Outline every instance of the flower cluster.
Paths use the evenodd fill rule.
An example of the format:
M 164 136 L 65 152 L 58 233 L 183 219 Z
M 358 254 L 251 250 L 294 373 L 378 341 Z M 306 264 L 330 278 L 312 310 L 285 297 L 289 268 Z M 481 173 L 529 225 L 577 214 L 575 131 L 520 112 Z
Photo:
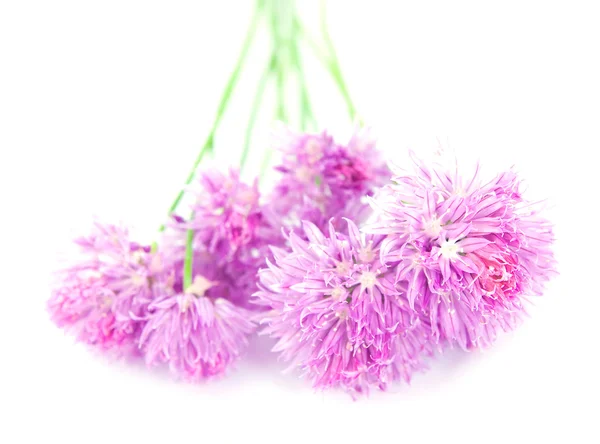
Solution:
M 163 243 L 163 248 L 169 268 L 173 270 L 177 278 L 176 291 L 182 291 L 185 252 L 188 232 L 193 232 L 192 248 L 193 252 L 193 275 L 202 275 L 214 282 L 220 282 L 219 292 L 241 307 L 252 308 L 249 303 L 250 297 L 256 288 L 256 273 L 263 264 L 269 245 L 280 245 L 283 241 L 279 227 L 273 225 L 260 202 L 260 195 L 256 180 L 252 186 L 241 181 L 237 170 L 230 170 L 227 175 L 216 170 L 202 172 L 198 181 L 198 186 L 188 191 L 193 194 L 194 200 L 191 205 L 192 215 L 188 220 L 175 216 Z
M 195 194 L 195 201 L 192 205 L 192 216 L 187 223 L 172 225 L 176 229 L 190 229 L 194 231 L 195 243 L 208 251 L 212 255 L 226 260 L 235 259 L 244 262 L 256 262 L 256 258 L 262 255 L 266 244 L 275 242 L 280 230 L 269 224 L 259 203 L 260 196 L 257 180 L 250 186 L 241 181 L 237 170 L 231 169 L 227 175 L 215 170 L 204 172 L 199 179 L 199 188 L 191 191 Z
M 377 189 L 388 181 L 391 174 L 369 131 L 365 129 L 357 130 L 346 145 L 338 144 L 327 133 L 315 134 L 298 134 L 286 129 L 279 134 L 278 148 L 282 155 L 282 164 L 274 168 L 280 173 L 280 177 L 273 190 L 270 202 L 273 211 L 284 228 L 300 228 L 300 221 L 306 220 L 313 223 L 322 230 L 326 230 L 330 219 L 340 221 L 342 217 L 350 217 L 358 223 L 364 221 L 371 211 L 365 197 L 373 195 Z M 338 228 L 345 229 L 342 223 Z
M 289 236 L 290 251 L 273 248 L 275 263 L 269 263 L 259 274 L 261 288 L 256 294 L 258 304 L 267 306 L 270 310 L 264 314 L 263 323 L 268 324 L 263 331 L 279 339 L 274 351 L 281 351 L 282 357 L 303 369 L 312 379 L 315 386 L 324 388 L 340 386 L 356 393 L 366 392 L 371 385 L 384 389 L 389 382 L 401 378 L 408 381 L 413 370 L 423 368 L 423 357 L 432 354 L 429 338 L 429 326 L 410 309 L 404 292 L 395 285 L 393 273 L 381 260 L 380 247 L 383 237 L 361 234 L 353 221 L 347 221 L 347 234 L 338 233 L 331 222 L 326 236 L 314 224 L 304 221 L 303 234 L 306 240 L 292 232 Z
M 479 165 L 473 175 L 465 179 L 456 170 L 452 171 L 440 165 L 429 167 L 416 158 L 414 171 L 396 170 L 393 182 L 382 190 L 376 202 L 380 220 L 371 228 L 371 232 L 388 236 L 382 248 L 386 264 L 395 268 L 397 285 L 405 286 L 411 308 L 430 319 L 432 338 L 468 349 L 488 345 L 493 342 L 499 329 L 508 330 L 516 325 L 524 313 L 527 296 L 542 294 L 544 282 L 554 274 L 555 262 L 550 248 L 553 241 L 552 225 L 540 215 L 536 206 L 522 197 L 517 176 L 513 171 L 507 171 L 486 182 L 479 180 Z
M 92 235 L 74 240 L 82 254 L 80 260 L 72 267 L 59 273 L 59 284 L 53 292 L 48 304 L 51 317 L 56 324 L 71 332 L 82 342 L 96 346 L 103 350 L 112 350 L 120 354 L 134 353 L 137 349 L 136 345 L 141 331 L 139 320 L 145 316 L 149 305 L 153 298 L 152 284 L 161 273 L 160 269 L 159 258 L 150 254 L 150 247 L 145 247 L 130 241 L 127 230 L 121 227 L 96 223 Z
M 141 334 L 140 345 L 145 351 L 147 364 L 167 363 L 173 373 L 192 381 L 199 380 L 223 373 L 227 367 L 239 357 L 247 345 L 247 337 L 254 330 L 249 311 L 229 301 L 219 288 L 221 282 L 207 280 L 203 275 L 196 275 L 193 284 L 184 291 L 176 292 L 171 288 L 149 306 L 149 318 Z
M 114 349 L 123 355 L 143 355 L 149 364 L 166 363 L 176 376 L 194 380 L 220 374 L 242 354 L 254 327 L 249 304 L 250 295 L 256 290 L 255 278 L 265 246 L 271 242 L 268 238 L 272 232 L 262 221 L 257 188 L 240 182 L 238 172 L 232 171 L 227 175 L 209 171 L 200 177 L 193 208 L 194 216 L 189 222 L 175 215 L 155 250 L 131 241 L 126 230 L 110 225 L 96 224 L 94 235 L 76 240 L 84 256 L 72 267 L 60 273 L 60 280 L 49 302 L 51 317 L 58 325 L 75 334 L 78 339 L 103 350 Z M 187 235 L 193 233 L 193 283 L 185 288 L 184 271 Z
M 59 274 L 60 280 L 48 304 L 53 321 L 87 344 L 124 356 L 143 356 L 148 365 L 165 365 L 177 376 L 194 382 L 224 373 L 243 354 L 259 320 L 264 332 L 277 340 L 274 350 L 294 368 L 300 368 L 318 389 L 339 387 L 356 396 L 373 388 L 384 390 L 392 381 L 409 381 L 414 372 L 426 368 L 427 358 L 449 346 L 468 350 L 492 344 L 499 330 L 515 328 L 525 312 L 527 297 L 542 294 L 545 283 L 555 272 L 552 225 L 540 215 L 538 206 L 524 199 L 517 176 L 511 169 L 487 181 L 480 180 L 479 167 L 467 178 L 441 165 L 427 165 L 413 156 L 414 170 L 394 169 L 391 182 L 387 178 L 388 170 L 367 134 L 359 131 L 345 147 L 336 143 L 328 135 L 285 133 L 283 164 L 276 168 L 282 176 L 264 202 L 256 181 L 251 186 L 242 182 L 237 171 L 205 171 L 188 191 L 193 198 L 188 219 L 173 214 L 159 242 L 150 248 L 131 241 L 127 230 L 117 226 L 96 224 L 92 235 L 75 240 L 83 255 L 75 265 Z M 359 229 L 368 216 L 372 222 Z
M 289 250 L 273 249 L 274 261 L 259 273 L 260 289 L 256 294 L 258 304 L 268 307 L 263 317 L 264 332 L 278 339 L 275 350 L 286 360 L 303 369 L 318 388 L 339 386 L 354 394 L 364 392 L 370 387 L 385 389 L 388 382 L 398 379 L 409 380 L 413 371 L 424 367 L 422 359 L 455 344 L 466 350 L 491 344 L 499 331 L 513 328 L 523 315 L 528 296 L 542 294 L 544 284 L 555 272 L 555 263 L 551 249 L 553 237 L 551 224 L 541 217 L 536 205 L 523 199 L 516 174 L 512 171 L 505 172 L 486 182 L 479 180 L 479 167 L 468 179 L 441 166 L 429 167 L 416 158 L 414 171 L 396 170 L 391 182 L 384 186 L 372 201 L 375 220 L 361 231 L 349 220 L 346 230 L 329 223 L 327 235 L 312 223 L 305 222 L 301 233 L 292 231 L 288 236 Z
M 552 225 L 540 216 L 537 206 L 523 199 L 516 175 L 510 170 L 487 182 L 480 180 L 478 170 L 466 180 L 456 171 L 415 161 L 414 171 L 389 170 L 368 129 L 357 129 L 347 143 L 338 143 L 327 133 L 298 133 L 282 128 L 273 146 L 281 156 L 273 189 L 259 192 L 258 180 L 250 185 L 242 182 L 237 170 L 197 172 L 206 154 L 214 154 L 225 111 L 262 23 L 272 38 L 271 58 L 255 89 L 240 162 L 243 169 L 249 155 L 254 127 L 261 110 L 265 91 L 274 82 L 278 118 L 284 120 L 290 114 L 287 81 L 294 80 L 299 113 L 294 113 L 303 127 L 316 123 L 300 55 L 307 42 L 332 79 L 352 119 L 357 115 L 325 25 L 322 29 L 321 45 L 294 35 L 303 22 L 294 7 L 272 7 L 258 2 L 239 57 L 223 92 L 211 128 L 186 181 L 186 188 L 196 177 L 198 182 L 180 192 L 170 208 L 168 222 L 161 227 L 158 241 L 147 247 L 130 240 L 127 230 L 117 226 L 96 224 L 92 235 L 76 240 L 82 255 L 74 265 L 58 274 L 59 280 L 48 303 L 52 321 L 84 343 L 120 356 L 143 357 L 148 365 L 165 365 L 177 376 L 194 382 L 222 374 L 241 357 L 260 320 L 263 332 L 277 339 L 274 350 L 293 367 L 300 367 L 317 388 L 339 387 L 355 395 L 377 388 L 384 390 L 392 381 L 408 381 L 436 351 L 455 346 L 467 350 L 492 344 L 499 330 L 512 329 L 522 317 L 528 296 L 541 294 L 545 283 L 555 272 Z M 177 213 L 191 196 L 190 216 Z

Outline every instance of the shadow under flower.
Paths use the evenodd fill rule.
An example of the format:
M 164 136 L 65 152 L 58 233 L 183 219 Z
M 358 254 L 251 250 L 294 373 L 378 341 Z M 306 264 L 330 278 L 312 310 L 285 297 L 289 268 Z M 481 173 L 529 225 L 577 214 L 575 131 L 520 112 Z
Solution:
M 192 383 L 182 380 L 175 380 L 166 366 L 155 366 L 149 370 L 142 357 L 116 360 L 100 353 L 93 353 L 94 358 L 106 365 L 111 366 L 115 372 L 132 377 L 161 382 L 161 384 L 173 385 L 192 393 L 219 396 L 225 392 L 256 391 L 273 384 L 276 390 L 303 396 L 315 394 L 317 400 L 343 401 L 352 399 L 339 390 L 323 391 L 313 388 L 308 380 L 301 378 L 301 371 L 287 371 L 287 364 L 278 360 L 277 354 L 270 352 L 277 340 L 265 336 L 255 335 L 250 338 L 248 349 L 239 362 L 223 375 L 197 383 Z M 458 348 L 450 348 L 428 360 L 429 369 L 414 374 L 410 384 L 397 382 L 390 384 L 385 392 L 372 389 L 368 397 L 396 402 L 400 399 L 396 395 L 409 399 L 413 397 L 439 391 L 441 387 L 447 386 L 473 367 L 474 363 L 484 358 L 492 350 L 466 352 Z M 510 341 L 512 335 L 506 334 L 499 336 L 500 347 Z

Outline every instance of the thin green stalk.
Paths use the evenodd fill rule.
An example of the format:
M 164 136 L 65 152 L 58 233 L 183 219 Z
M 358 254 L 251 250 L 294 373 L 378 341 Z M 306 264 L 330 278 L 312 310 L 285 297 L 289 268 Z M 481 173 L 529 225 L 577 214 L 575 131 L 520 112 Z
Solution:
M 285 109 L 285 65 L 281 59 L 281 52 L 278 57 L 279 59 L 276 65 L 276 73 L 277 95 L 277 105 L 276 118 L 283 122 L 287 122 L 287 115 Z
M 186 186 L 190 184 L 196 173 L 197 168 L 205 154 L 213 151 L 214 143 L 214 137 L 239 76 L 240 72 L 245 60 L 256 31 L 261 15 L 263 4 L 263 0 L 257 0 L 252 20 L 243 43 L 241 51 L 233 71 L 229 79 L 221 98 L 213 124 L 207 140 L 201 150 L 185 183 Z M 194 230 L 187 231 L 184 265 L 183 287 L 184 291 L 192 284 L 193 258 L 193 246 Z M 179 204 L 184 194 L 182 189 L 169 210 L 169 214 L 173 213 Z M 160 228 L 161 233 L 165 228 L 164 223 Z
M 285 6 L 274 1 L 271 13 L 271 23 L 273 36 L 275 41 L 272 58 L 273 57 L 276 80 L 276 119 L 283 122 L 287 122 L 288 120 L 285 108 L 285 80 L 286 70 L 288 63 L 288 56 L 287 52 L 290 38 L 289 29 L 286 29 L 285 38 L 282 34 L 282 23 L 286 22 L 282 14 L 293 14 L 293 12 L 279 10 L 276 8 L 281 8 Z M 272 152 L 272 149 L 267 149 L 263 159 L 259 178 L 263 178 L 269 165 Z M 293 20 L 291 20 L 289 25 L 293 25 Z
M 240 171 L 244 168 L 250 148 L 251 138 L 256 120 L 268 80 L 274 69 L 275 62 L 273 57 L 271 57 L 269 63 L 265 69 L 259 81 L 254 99 L 248 124 L 246 129 L 244 145 L 240 161 Z
M 287 122 L 287 117 L 285 111 L 285 94 L 284 71 L 284 67 L 280 57 L 278 55 L 280 50 L 274 50 L 273 59 L 276 60 L 274 70 L 275 68 L 276 84 L 276 119 L 283 122 Z M 263 158 L 259 176 L 259 180 L 262 180 L 269 166 L 273 149 L 267 148 Z
M 330 57 L 324 53 L 321 47 L 317 44 L 315 40 L 306 29 L 305 29 L 300 20 L 296 20 L 296 25 L 299 37 L 303 39 L 308 45 L 312 50 L 314 54 L 321 62 L 324 65 L 328 68 L 330 63 Z
M 316 125 L 316 120 L 313 114 L 303 69 L 301 59 L 297 36 L 300 30 L 300 24 L 296 17 L 294 21 L 294 30 L 291 48 L 292 61 L 296 70 L 299 84 L 301 129 L 306 130 L 307 124 L 309 121 L 314 128 Z
M 193 246 L 194 230 L 187 230 L 186 243 L 184 265 L 183 288 L 184 292 L 191 286 L 192 282 L 193 256 Z
M 255 8 L 253 17 L 243 43 L 241 51 L 233 71 L 230 76 L 222 95 L 218 106 L 216 115 L 207 138 L 199 153 L 187 178 L 184 187 L 190 184 L 196 174 L 197 169 L 205 155 L 212 152 L 214 148 L 214 138 L 237 81 L 256 31 L 261 15 L 263 2 L 259 0 Z M 181 201 L 186 189 L 182 189 L 178 194 L 169 209 L 168 214 L 172 214 L 177 208 Z M 165 225 L 164 224 L 159 228 L 159 232 L 164 231 Z
M 298 68 L 298 72 L 300 84 L 301 106 L 301 128 L 303 131 L 307 129 L 309 123 L 311 128 L 315 129 L 317 125 L 316 119 L 314 116 L 308 94 L 308 91 L 304 77 L 304 75 L 300 68 Z
M 230 77 L 222 96 L 211 132 L 215 131 L 223 115 L 238 78 L 258 25 L 261 16 L 262 6 L 262 2 L 258 1 L 254 11 L 253 17 L 245 38 L 242 48 L 234 69 Z
M 324 0 L 321 0 L 321 29 L 326 47 L 329 54 L 329 61 L 327 65 L 331 74 L 339 89 L 345 101 L 350 116 L 353 120 L 356 115 L 356 110 L 351 98 L 346 84 L 343 78 L 338 58 L 331 38 L 328 31 L 326 19 L 326 5 Z
M 184 187 L 190 184 L 194 177 L 197 169 L 203 158 L 206 153 L 210 152 L 213 148 L 214 141 L 213 138 L 214 134 L 212 132 L 209 137 L 206 141 L 199 153 L 195 161 L 191 170 L 186 179 Z M 185 193 L 185 188 L 178 193 L 176 198 L 171 205 L 167 214 L 171 215 L 175 211 L 182 199 Z M 166 226 L 164 224 L 159 227 L 159 232 L 163 232 Z
M 293 37 L 292 33 L 294 30 L 295 14 L 293 2 L 280 2 L 274 1 L 271 19 L 272 30 L 275 42 L 273 57 L 275 67 L 277 90 L 277 105 L 276 118 L 284 122 L 288 122 L 285 106 L 285 81 L 286 69 L 289 62 L 289 56 L 288 51 L 291 45 L 290 41 Z
M 339 64 L 336 59 L 336 62 L 330 67 L 330 71 L 345 101 L 349 116 L 353 119 L 356 117 L 356 110 L 351 98 L 346 84 L 343 78 Z

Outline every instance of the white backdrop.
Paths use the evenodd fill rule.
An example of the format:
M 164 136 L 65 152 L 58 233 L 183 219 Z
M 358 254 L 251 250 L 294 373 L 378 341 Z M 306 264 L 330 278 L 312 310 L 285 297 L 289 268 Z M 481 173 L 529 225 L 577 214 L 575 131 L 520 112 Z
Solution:
M 426 156 L 440 140 L 460 152 L 466 163 L 479 156 L 489 174 L 514 164 L 527 180 L 530 198 L 549 198 L 549 216 L 555 221 L 560 275 L 531 310 L 531 317 L 518 331 L 503 335 L 491 351 L 472 353 L 450 352 L 432 364 L 429 373 L 415 375 L 413 383 L 355 402 L 342 393 L 316 393 L 296 375 L 281 375 L 282 364 L 266 351 L 269 340 L 255 341 L 248 356 L 228 379 L 197 386 L 173 382 L 167 375 L 135 365 L 110 362 L 75 344 L 51 324 L 45 312 L 49 275 L 74 232 L 86 232 L 95 214 L 107 221 L 124 221 L 150 240 L 207 133 L 220 93 L 238 51 L 251 9 L 251 2 L 63 1 L 1 1 L 0 6 L 0 93 L 1 297 L 0 442 L 211 442 L 466 442 L 515 442 L 553 439 L 563 442 L 598 442 L 597 415 L 599 384 L 597 312 L 600 308 L 598 278 L 598 125 L 600 121 L 599 15 L 594 1 L 412 2 L 330 0 L 329 25 L 353 96 L 363 119 L 374 127 L 382 150 L 401 161 L 409 146 Z M 319 123 L 345 138 L 352 130 L 341 103 L 329 98 L 332 85 L 315 64 L 309 64 L 313 92 L 319 90 Z M 246 109 L 241 104 L 228 113 L 217 145 L 218 159 L 235 159 L 241 147 Z M 235 100 L 242 104 L 249 98 L 264 57 L 256 53 Z M 268 140 L 270 115 L 265 115 L 256 131 L 260 145 Z M 302 10 L 310 17 L 315 4 L 305 1 Z

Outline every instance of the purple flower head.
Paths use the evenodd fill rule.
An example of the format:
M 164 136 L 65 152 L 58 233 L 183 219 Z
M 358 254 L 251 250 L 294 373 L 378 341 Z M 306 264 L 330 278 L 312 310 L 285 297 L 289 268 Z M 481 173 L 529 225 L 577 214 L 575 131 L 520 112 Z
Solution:
M 363 198 L 373 194 L 375 189 L 388 181 L 390 173 L 369 132 L 365 130 L 357 131 L 347 145 L 338 144 L 328 134 L 297 134 L 285 129 L 281 134 L 278 143 L 282 156 L 282 164 L 275 168 L 281 175 L 274 189 L 271 199 L 273 211 L 287 228 L 298 227 L 300 219 L 310 221 L 322 230 L 326 230 L 330 219 L 339 220 L 343 217 L 350 217 L 359 222 L 365 219 L 371 211 Z M 342 224 L 337 230 L 346 229 Z
M 238 255 L 227 259 L 209 251 L 207 247 L 196 237 L 193 244 L 192 276 L 202 276 L 215 284 L 215 288 L 208 291 L 208 295 L 212 298 L 214 290 L 218 289 L 218 297 L 225 299 L 234 304 L 246 308 L 254 308 L 249 302 L 249 298 L 256 289 L 256 276 L 259 266 L 259 260 L 255 259 L 256 265 L 239 260 Z M 169 271 L 169 277 L 166 281 L 166 290 L 162 289 L 158 292 L 162 296 L 163 292 L 178 294 L 185 292 L 184 283 L 185 229 L 180 232 L 174 230 L 168 233 L 168 241 L 163 244 L 162 249 L 165 259 L 165 269 Z
M 145 326 L 140 339 L 140 346 L 144 348 L 147 364 L 167 363 L 174 374 L 187 380 L 196 381 L 222 374 L 231 363 L 238 358 L 247 345 L 247 337 L 255 328 L 250 319 L 250 312 L 219 296 L 219 283 L 211 281 L 202 276 L 198 275 L 191 286 L 184 292 L 165 292 L 164 296 L 149 305 L 152 316 Z
M 104 225 L 97 223 L 91 236 L 79 238 L 75 241 L 81 251 L 80 261 L 58 275 L 59 283 L 52 293 L 48 306 L 53 321 L 59 326 L 73 332 L 80 341 L 93 345 L 105 350 L 114 349 L 123 353 L 135 351 L 142 320 L 147 315 L 147 308 L 152 299 L 152 284 L 161 271 L 159 256 L 149 254 L 149 249 L 130 241 L 127 230 L 113 225 Z
M 206 171 L 201 174 L 198 182 L 199 187 L 194 190 L 195 202 L 192 206 L 193 215 L 190 221 L 184 225 L 178 224 L 178 228 L 189 228 L 195 231 L 196 241 L 212 254 L 227 261 L 234 257 L 239 260 L 251 260 L 252 256 L 259 256 L 258 251 L 265 248 L 266 242 L 278 234 L 267 222 L 259 205 L 259 195 L 257 180 L 251 187 L 240 180 L 238 171 L 231 169 L 227 175 L 215 170 Z
M 174 290 L 179 293 L 185 291 L 182 287 L 183 279 L 182 272 L 187 231 L 191 229 L 194 233 L 193 246 L 194 255 L 193 266 L 193 275 L 201 275 L 219 284 L 220 297 L 244 308 L 257 308 L 249 303 L 250 296 L 256 289 L 256 273 L 270 252 L 267 246 L 280 244 L 282 240 L 279 228 L 272 223 L 272 216 L 267 217 L 264 212 L 265 208 L 259 205 L 259 194 L 256 181 L 250 186 L 242 182 L 237 171 L 232 169 L 225 175 L 217 171 L 207 171 L 200 174 L 199 188 L 195 190 L 195 201 L 192 206 L 192 216 L 190 220 L 176 219 L 170 226 L 162 246 L 168 266 L 175 273 Z
M 394 284 L 394 275 L 380 259 L 381 236 L 361 235 L 353 222 L 347 221 L 347 234 L 336 232 L 333 223 L 329 223 L 329 236 L 324 235 L 312 222 L 303 222 L 305 239 L 291 232 L 288 239 L 292 251 L 273 248 L 275 263 L 268 262 L 268 268 L 259 271 L 260 289 L 256 294 L 256 303 L 270 308 L 261 321 L 267 325 L 263 331 L 279 340 L 273 351 L 280 351 L 283 359 L 301 367 L 314 382 L 315 387 L 325 388 L 338 386 L 355 393 L 365 392 L 371 385 L 385 390 L 387 383 L 400 378 L 408 380 L 413 370 L 422 368 L 421 357 L 431 352 L 428 342 L 429 329 L 410 309 L 404 295 Z
M 249 301 L 251 294 L 256 291 L 256 274 L 263 259 L 270 238 L 280 238 L 267 222 L 259 205 L 259 195 L 256 184 L 250 186 L 240 181 L 238 173 L 231 169 L 227 175 L 216 171 L 203 172 L 200 176 L 189 222 L 176 216 L 165 233 L 160 246 L 168 276 L 156 290 L 155 300 L 149 307 L 150 315 L 139 344 L 144 350 L 148 364 L 167 363 L 174 374 L 189 380 L 197 380 L 223 373 L 241 354 L 247 345 L 248 337 L 254 330 L 251 308 L 256 309 Z M 193 231 L 192 246 L 192 274 L 195 282 L 188 288 L 184 288 L 184 269 L 186 245 L 189 230 Z
M 131 319 L 127 320 L 117 321 L 113 311 L 114 293 L 104 287 L 102 279 L 90 276 L 87 279 L 75 274 L 66 279 L 61 286 L 53 291 L 52 296 L 48 304 L 52 319 L 59 327 L 64 328 L 75 335 L 77 339 L 85 343 L 96 346 L 102 350 L 117 350 L 125 354 L 135 349 L 135 341 L 137 330 L 136 322 Z
M 429 168 L 415 158 L 415 173 L 398 169 L 392 183 L 383 188 L 374 205 L 379 212 L 379 221 L 369 231 L 388 236 L 381 248 L 385 263 L 396 268 L 396 282 L 407 287 L 407 295 L 410 306 L 429 318 L 434 338 L 456 344 L 465 349 L 487 345 L 494 341 L 498 329 L 511 329 L 517 324 L 524 312 L 524 301 L 527 296 L 541 294 L 544 282 L 554 273 L 555 263 L 550 247 L 553 241 L 552 227 L 548 221 L 540 217 L 536 207 L 522 198 L 517 177 L 513 171 L 500 174 L 487 183 L 479 180 L 479 166 L 473 175 L 464 180 L 457 171 L 451 172 L 440 166 Z

